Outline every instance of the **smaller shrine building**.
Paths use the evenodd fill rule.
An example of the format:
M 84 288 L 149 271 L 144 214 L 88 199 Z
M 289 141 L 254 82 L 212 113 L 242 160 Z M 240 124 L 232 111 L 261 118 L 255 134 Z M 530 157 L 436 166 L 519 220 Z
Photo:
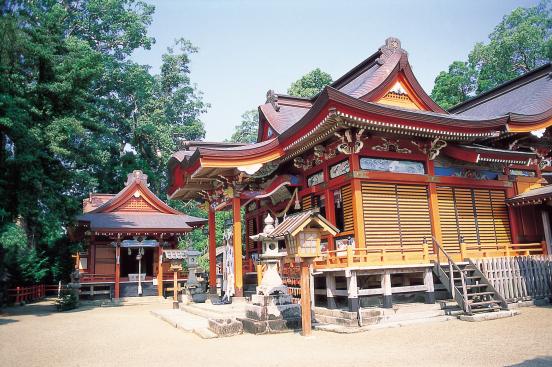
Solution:
M 138 170 L 129 174 L 124 188 L 118 194 L 99 194 L 91 193 L 89 198 L 83 200 L 83 214 L 77 217 L 78 222 L 73 238 L 85 242 L 85 251 L 78 254 L 77 259 L 83 295 L 107 294 L 114 298 L 144 295 L 156 295 L 163 296 L 166 288 L 172 287 L 173 277 L 169 262 L 163 262 L 163 249 L 177 249 L 179 238 L 194 229 L 205 224 L 206 220 L 187 215 L 170 207 L 156 196 L 148 187 L 147 175 Z M 184 281 L 184 273 L 178 273 L 178 281 Z

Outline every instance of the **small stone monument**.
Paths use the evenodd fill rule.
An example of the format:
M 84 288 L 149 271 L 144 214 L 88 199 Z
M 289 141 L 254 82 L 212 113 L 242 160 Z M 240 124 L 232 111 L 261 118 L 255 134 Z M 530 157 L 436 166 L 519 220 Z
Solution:
M 207 298 L 206 287 L 206 283 L 205 278 L 197 276 L 197 272 L 199 268 L 198 259 L 201 252 L 190 249 L 186 251 L 186 256 L 187 266 L 189 271 L 188 275 L 188 279 L 184 287 L 184 294 L 188 299 L 189 302 L 200 303 L 204 303 Z
M 287 254 L 278 252 L 278 240 L 267 236 L 274 230 L 274 219 L 268 214 L 264 221 L 265 225 L 262 233 L 250 237 L 255 241 L 262 241 L 263 254 L 261 258 L 266 266 L 266 270 L 263 275 L 261 283 L 256 289 L 256 294 L 251 296 L 251 302 L 245 305 L 245 311 L 246 317 L 238 319 L 242 322 L 244 331 L 257 334 L 280 332 L 299 328 L 301 324 L 301 305 L 292 303 L 292 296 L 288 294 L 288 289 L 283 283 L 277 269 L 280 259 Z

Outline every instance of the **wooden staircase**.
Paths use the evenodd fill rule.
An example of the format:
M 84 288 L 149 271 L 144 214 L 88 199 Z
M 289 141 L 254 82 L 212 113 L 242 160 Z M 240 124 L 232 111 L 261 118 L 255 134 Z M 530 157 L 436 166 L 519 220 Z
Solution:
M 434 272 L 445 287 L 452 295 L 453 299 L 458 303 L 459 307 L 463 310 L 464 314 L 471 315 L 475 313 L 499 311 L 508 309 L 507 302 L 495 289 L 484 275 L 471 260 L 460 263 L 455 262 L 434 238 L 437 250 L 437 260 L 434 267 Z M 440 256 L 444 254 L 444 259 Z

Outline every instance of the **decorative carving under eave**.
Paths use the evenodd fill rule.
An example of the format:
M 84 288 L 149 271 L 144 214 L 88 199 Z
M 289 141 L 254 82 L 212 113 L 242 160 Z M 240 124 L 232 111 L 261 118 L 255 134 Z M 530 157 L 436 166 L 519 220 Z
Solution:
M 270 162 L 265 164 L 257 171 L 250 177 L 257 178 L 261 178 L 266 177 L 272 174 L 279 166 L 280 165 L 276 162 Z
M 346 129 L 342 134 L 337 132 L 333 133 L 340 139 L 341 139 L 341 143 L 337 146 L 337 150 L 342 153 L 348 155 L 355 153 L 359 153 L 362 148 L 364 144 L 361 140 L 363 134 L 366 129 L 360 129 L 353 133 L 353 129 Z
M 551 151 L 551 149 L 545 148 L 537 148 L 531 147 L 531 149 L 537 156 L 536 162 L 541 170 L 547 167 L 552 166 L 552 157 L 548 157 Z
M 272 90 L 268 90 L 266 96 L 267 98 L 266 103 L 271 103 L 275 111 L 279 112 L 280 108 L 280 107 L 278 103 L 278 97 L 276 93 Z
M 421 152 L 428 155 L 429 160 L 434 160 L 439 154 L 441 149 L 447 146 L 447 142 L 439 138 L 436 138 L 430 142 L 426 141 L 421 142 L 417 141 L 412 141 L 413 144 L 416 145 Z
M 336 152 L 335 149 L 327 148 L 322 145 L 317 145 L 312 149 L 314 150 L 312 158 L 308 159 L 304 159 L 303 157 L 297 157 L 293 160 L 294 167 L 304 170 L 314 167 L 315 165 L 319 165 L 323 163 L 323 162 L 336 156 Z
M 372 150 L 378 151 L 393 152 L 408 154 L 412 153 L 411 149 L 405 148 L 400 148 L 400 144 L 398 138 L 397 140 L 393 140 L 382 137 L 381 139 L 383 144 L 379 145 L 372 146 Z

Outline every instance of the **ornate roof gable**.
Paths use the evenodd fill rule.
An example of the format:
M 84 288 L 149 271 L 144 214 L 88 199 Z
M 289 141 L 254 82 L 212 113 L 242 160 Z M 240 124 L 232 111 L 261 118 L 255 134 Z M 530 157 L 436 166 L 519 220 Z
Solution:
M 141 171 L 137 170 L 127 175 L 127 180 L 125 184 L 125 188 L 122 190 L 111 199 L 89 213 L 129 212 L 155 212 L 165 214 L 174 214 L 178 215 L 183 214 L 178 211 L 170 207 L 155 195 L 148 187 L 147 175 Z

